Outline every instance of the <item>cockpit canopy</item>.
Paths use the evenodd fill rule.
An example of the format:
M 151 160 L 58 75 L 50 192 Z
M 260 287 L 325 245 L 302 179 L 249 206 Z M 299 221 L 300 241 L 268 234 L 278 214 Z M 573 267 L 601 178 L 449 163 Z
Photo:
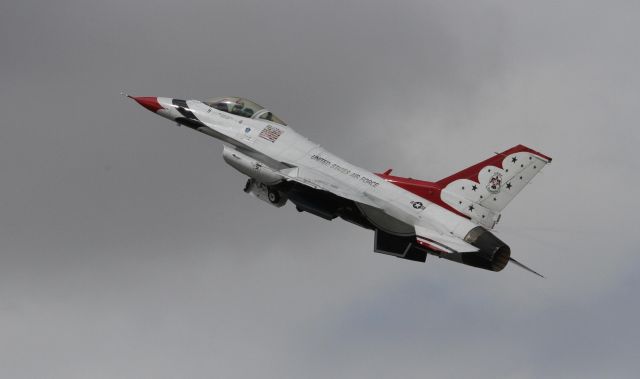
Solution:
M 206 100 L 204 103 L 213 108 L 242 117 L 266 120 L 283 125 L 287 125 L 283 121 L 274 115 L 267 109 L 245 98 L 233 97 L 219 97 Z

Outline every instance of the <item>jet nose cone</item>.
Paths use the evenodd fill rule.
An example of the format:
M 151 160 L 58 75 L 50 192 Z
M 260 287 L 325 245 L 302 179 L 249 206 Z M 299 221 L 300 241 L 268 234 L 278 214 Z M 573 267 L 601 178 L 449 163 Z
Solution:
M 159 110 L 164 109 L 159 103 L 157 99 L 157 97 L 140 97 L 130 96 L 126 95 L 137 102 L 142 106 L 151 111 L 155 113 Z

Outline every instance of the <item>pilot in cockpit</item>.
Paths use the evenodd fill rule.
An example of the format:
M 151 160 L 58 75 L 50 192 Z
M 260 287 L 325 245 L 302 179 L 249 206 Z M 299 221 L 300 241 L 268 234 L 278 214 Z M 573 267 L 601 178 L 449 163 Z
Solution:
M 238 99 L 234 104 L 232 110 L 231 108 L 231 113 L 239 115 L 241 115 L 244 108 L 244 102 L 240 99 Z
M 249 100 L 235 97 L 224 97 L 222 98 L 215 98 L 205 101 L 204 103 L 219 110 L 243 117 L 266 120 L 284 125 L 287 125 L 283 121 L 274 115 L 269 111 L 263 107 Z

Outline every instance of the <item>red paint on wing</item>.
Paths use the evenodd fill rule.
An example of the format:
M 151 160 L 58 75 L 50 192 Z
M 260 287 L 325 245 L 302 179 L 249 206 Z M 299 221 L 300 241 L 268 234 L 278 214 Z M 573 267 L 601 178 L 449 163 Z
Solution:
M 439 253 L 443 253 L 448 254 L 449 252 L 444 250 L 440 248 L 435 245 L 429 243 L 423 240 L 417 239 L 416 238 L 416 242 L 420 245 L 427 248 L 432 251 Z

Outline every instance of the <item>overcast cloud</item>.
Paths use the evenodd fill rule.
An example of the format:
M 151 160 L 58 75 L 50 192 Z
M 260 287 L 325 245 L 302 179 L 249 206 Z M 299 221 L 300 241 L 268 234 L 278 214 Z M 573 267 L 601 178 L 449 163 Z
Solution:
M 232 2 L 190 1 L 4 0 L 0 8 L 0 376 L 10 378 L 360 378 L 364 377 L 635 378 L 640 365 L 640 318 L 637 234 L 640 77 L 640 4 L 636 1 L 236 1 Z M 521 142 L 555 158 L 504 212 L 496 233 L 512 247 L 513 256 L 548 276 L 543 280 L 512 266 L 497 274 L 431 258 L 424 265 L 372 253 L 373 233 L 338 220 L 328 222 L 287 206 L 278 210 L 241 192 L 246 178 L 222 162 L 222 143 L 186 128 L 178 128 L 118 94 L 123 90 L 135 95 L 201 99 L 229 95 L 246 96 L 267 107 L 306 136 L 353 163 L 378 172 L 392 167 L 398 175 L 435 180 Z

